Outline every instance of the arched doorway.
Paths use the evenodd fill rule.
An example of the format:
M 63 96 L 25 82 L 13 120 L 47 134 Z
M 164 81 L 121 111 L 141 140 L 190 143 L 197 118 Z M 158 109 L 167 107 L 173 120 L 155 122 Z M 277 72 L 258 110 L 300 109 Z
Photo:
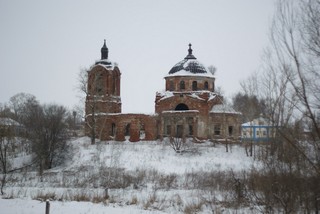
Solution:
M 125 130 L 125 136 L 130 136 L 130 123 L 126 125 Z
M 177 105 L 175 109 L 177 111 L 182 111 L 189 110 L 188 106 L 182 103 L 181 103 Z

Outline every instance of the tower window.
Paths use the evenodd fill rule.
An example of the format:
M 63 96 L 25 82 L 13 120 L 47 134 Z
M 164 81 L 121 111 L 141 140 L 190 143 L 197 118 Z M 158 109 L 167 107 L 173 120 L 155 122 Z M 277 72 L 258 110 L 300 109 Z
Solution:
M 174 91 L 174 85 L 173 81 L 170 81 L 169 84 L 169 89 L 170 91 Z
M 101 86 L 97 86 L 96 89 L 96 93 L 99 95 L 103 94 L 102 93 L 102 87 Z
M 184 81 L 180 81 L 180 90 L 184 90 L 185 88 L 185 82 Z
M 103 89 L 103 82 L 102 80 L 103 74 L 99 73 L 101 74 L 97 74 L 95 77 L 95 82 L 94 80 L 95 87 L 95 91 L 97 95 L 102 95 Z
M 192 90 L 195 91 L 197 90 L 197 81 L 193 81 L 192 84 Z
M 112 94 L 115 94 L 116 90 L 116 78 L 117 77 L 113 76 L 112 87 Z

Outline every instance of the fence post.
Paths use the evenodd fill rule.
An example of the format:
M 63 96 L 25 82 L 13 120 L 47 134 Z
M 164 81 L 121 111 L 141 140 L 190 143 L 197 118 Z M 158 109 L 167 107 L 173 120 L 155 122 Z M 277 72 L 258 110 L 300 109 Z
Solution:
M 49 214 L 50 212 L 50 204 L 49 200 L 46 200 L 46 207 L 45 214 Z

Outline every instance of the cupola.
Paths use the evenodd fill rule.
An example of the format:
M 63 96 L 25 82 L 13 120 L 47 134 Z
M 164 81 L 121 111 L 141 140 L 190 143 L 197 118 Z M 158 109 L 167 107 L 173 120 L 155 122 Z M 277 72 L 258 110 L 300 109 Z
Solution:
M 192 76 L 197 75 L 202 76 L 213 77 L 213 76 L 209 70 L 201 63 L 197 60 L 197 58 L 193 55 L 193 51 L 191 47 L 193 45 L 189 44 L 188 54 L 184 59 L 173 66 L 170 71 L 169 70 L 168 76 Z
M 101 49 L 101 60 L 108 59 L 108 49 L 106 45 L 106 41 L 104 38 L 104 44 L 102 48 Z

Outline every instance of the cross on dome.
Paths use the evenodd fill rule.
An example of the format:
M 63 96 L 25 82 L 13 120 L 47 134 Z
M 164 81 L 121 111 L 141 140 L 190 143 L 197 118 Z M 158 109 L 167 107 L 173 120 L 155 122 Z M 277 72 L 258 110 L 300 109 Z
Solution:
M 196 58 L 192 53 L 193 50 L 191 48 L 192 44 L 190 42 L 189 44 L 188 55 L 184 58 L 187 59 L 196 59 Z

